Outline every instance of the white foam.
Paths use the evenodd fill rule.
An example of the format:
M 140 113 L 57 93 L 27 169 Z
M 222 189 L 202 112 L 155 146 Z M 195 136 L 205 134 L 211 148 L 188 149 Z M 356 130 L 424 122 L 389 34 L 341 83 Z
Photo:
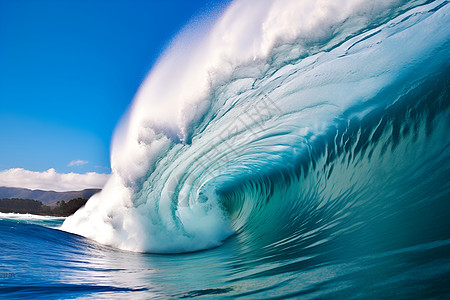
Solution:
M 4 213 L 0 212 L 0 219 L 4 219 L 21 220 L 61 220 L 66 218 L 64 217 L 44 216 L 40 215 L 28 214 L 29 213 L 24 214 L 16 213 Z

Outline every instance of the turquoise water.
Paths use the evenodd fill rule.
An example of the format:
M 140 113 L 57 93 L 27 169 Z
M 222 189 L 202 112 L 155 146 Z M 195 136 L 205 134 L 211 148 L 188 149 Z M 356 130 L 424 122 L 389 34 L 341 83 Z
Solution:
M 0 297 L 10 298 L 204 298 L 336 298 L 340 299 L 419 298 L 450 298 L 450 147 L 449 50 L 450 6 L 447 1 L 405 2 L 364 23 L 358 18 L 330 24 L 334 33 L 317 40 L 305 42 L 306 36 L 273 47 L 264 58 L 234 66 L 231 73 L 212 81 L 207 94 L 208 103 L 182 126 L 183 120 L 170 125 L 144 113 L 149 93 L 154 93 L 154 80 L 164 78 L 157 69 L 141 89 L 124 127 L 115 139 L 112 159 L 114 174 L 102 193 L 91 198 L 85 208 L 66 220 L 5 214 L 0 216 Z M 192 103 L 198 108 L 201 102 L 188 102 L 181 111 L 187 115 Z M 174 53 L 162 61 L 172 62 Z

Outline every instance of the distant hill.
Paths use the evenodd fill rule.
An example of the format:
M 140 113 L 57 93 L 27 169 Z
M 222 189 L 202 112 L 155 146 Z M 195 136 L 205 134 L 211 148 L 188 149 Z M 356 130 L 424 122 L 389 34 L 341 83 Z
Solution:
M 89 199 L 93 195 L 101 191 L 101 189 L 87 189 L 80 191 L 75 191 L 61 192 L 38 190 L 33 190 L 22 188 L 4 187 L 0 187 L 0 199 L 3 198 L 12 199 L 10 198 L 30 199 L 40 201 L 44 204 L 51 206 L 55 206 L 57 201 L 67 201 L 78 198 Z

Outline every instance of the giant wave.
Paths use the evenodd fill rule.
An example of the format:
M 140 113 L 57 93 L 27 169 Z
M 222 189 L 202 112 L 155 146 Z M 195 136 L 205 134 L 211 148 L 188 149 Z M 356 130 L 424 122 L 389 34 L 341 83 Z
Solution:
M 375 236 L 381 232 L 372 228 L 376 221 L 404 218 L 406 213 L 418 217 L 422 208 L 448 199 L 450 187 L 446 179 L 450 176 L 449 129 L 449 50 L 450 6 L 447 1 L 342 1 L 235 1 L 208 31 L 186 30 L 179 35 L 142 84 L 129 111 L 117 130 L 113 143 L 111 161 L 113 174 L 102 192 L 92 197 L 85 207 L 63 222 L 63 229 L 121 249 L 143 252 L 168 253 L 195 251 L 219 246 L 233 234 L 247 250 L 266 249 L 268 257 L 327 244 L 331 240 L 365 228 Z M 392 223 L 397 230 L 391 238 L 403 237 L 408 225 Z M 423 219 L 421 225 L 428 224 L 429 219 Z M 368 241 L 365 246 L 377 247 Z

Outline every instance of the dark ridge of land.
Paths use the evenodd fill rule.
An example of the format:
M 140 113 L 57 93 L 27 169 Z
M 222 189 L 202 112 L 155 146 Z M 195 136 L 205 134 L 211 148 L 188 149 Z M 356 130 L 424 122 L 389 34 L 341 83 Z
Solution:
M 0 212 L 7 213 L 20 213 L 24 214 L 26 213 L 40 215 L 55 216 L 66 217 L 71 215 L 77 211 L 80 208 L 85 205 L 88 200 L 89 199 L 79 198 L 72 199 L 66 203 L 64 200 L 56 202 L 56 206 L 49 206 L 45 205 L 40 201 L 29 199 L 11 198 L 13 199 L 0 199 Z
M 29 199 L 36 200 L 41 202 L 45 205 L 51 206 L 55 206 L 58 201 L 67 201 L 78 198 L 89 199 L 93 195 L 101 191 L 100 189 L 87 189 L 79 191 L 57 192 L 53 191 L 35 190 L 27 189 L 23 188 L 5 187 L 0 187 L 0 199 L 5 198 L 11 199 L 14 198 L 25 199 Z

